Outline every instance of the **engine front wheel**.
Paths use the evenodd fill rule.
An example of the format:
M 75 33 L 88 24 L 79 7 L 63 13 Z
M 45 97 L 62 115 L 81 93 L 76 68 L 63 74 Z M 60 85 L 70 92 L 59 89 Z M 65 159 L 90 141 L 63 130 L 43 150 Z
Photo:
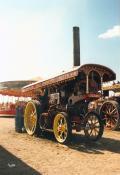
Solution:
M 71 123 L 69 119 L 67 114 L 63 112 L 59 113 L 55 116 L 53 126 L 54 135 L 57 141 L 60 143 L 64 144 L 68 143 L 69 139 L 70 141 L 71 135 Z
M 92 141 L 96 141 L 100 139 L 102 137 L 104 129 L 104 125 L 103 122 L 98 114 L 94 112 L 90 112 L 86 114 L 85 119 L 85 127 L 84 131 L 85 135 L 88 139 Z

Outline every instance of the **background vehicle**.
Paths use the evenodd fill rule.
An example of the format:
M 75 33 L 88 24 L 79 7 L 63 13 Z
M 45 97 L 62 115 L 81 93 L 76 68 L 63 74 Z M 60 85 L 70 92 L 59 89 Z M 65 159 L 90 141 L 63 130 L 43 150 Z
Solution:
M 108 128 L 112 130 L 118 130 L 120 127 L 120 93 L 119 95 L 120 89 L 120 84 L 118 83 L 114 83 L 114 84 L 107 86 L 103 87 L 103 97 L 91 103 L 91 109 L 97 110 L 100 114 L 102 118 L 103 119 L 106 126 L 106 128 Z M 109 92 L 112 91 L 114 92 L 114 95 L 110 96 L 109 97 Z

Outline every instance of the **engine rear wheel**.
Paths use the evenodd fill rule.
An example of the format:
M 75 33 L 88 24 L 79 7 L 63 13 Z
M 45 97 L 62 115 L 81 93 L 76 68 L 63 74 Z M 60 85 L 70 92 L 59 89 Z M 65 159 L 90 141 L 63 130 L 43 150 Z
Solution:
M 68 143 L 69 139 L 70 141 L 71 135 L 71 124 L 70 119 L 69 119 L 67 114 L 63 112 L 59 113 L 55 116 L 54 121 L 53 127 L 54 135 L 57 141 L 60 143 L 64 144 Z
M 29 135 L 34 135 L 34 134 L 38 135 L 39 131 L 38 120 L 39 116 L 39 112 L 40 104 L 38 101 L 34 100 L 30 101 L 29 101 L 26 106 L 24 116 L 24 125 L 26 130 Z
M 100 110 L 100 114 L 102 118 L 103 119 L 105 120 L 106 128 L 108 128 L 112 130 L 118 130 L 120 125 L 120 108 L 117 102 L 115 101 L 109 101 L 105 102 L 102 106 Z
M 94 112 L 90 112 L 86 114 L 85 119 L 85 127 L 84 131 L 85 135 L 88 139 L 92 141 L 96 141 L 100 139 L 102 137 L 104 129 L 104 125 L 103 122 L 98 114 Z

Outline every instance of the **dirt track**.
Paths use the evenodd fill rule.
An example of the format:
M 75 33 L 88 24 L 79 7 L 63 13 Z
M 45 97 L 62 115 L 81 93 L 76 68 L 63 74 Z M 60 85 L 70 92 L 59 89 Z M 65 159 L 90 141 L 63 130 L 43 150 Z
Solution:
M 66 146 L 56 143 L 52 134 L 47 134 L 42 138 L 37 138 L 28 136 L 25 132 L 24 134 L 15 133 L 14 128 L 14 119 L 0 118 L 0 175 L 37 175 L 41 174 L 46 175 L 73 175 L 71 174 L 78 175 L 103 175 L 101 174 L 108 175 L 120 175 L 120 131 L 116 132 L 108 131 L 105 132 L 102 139 L 97 143 L 87 143 L 86 138 L 80 137 L 79 139 L 74 137 L 74 141 L 68 146 Z

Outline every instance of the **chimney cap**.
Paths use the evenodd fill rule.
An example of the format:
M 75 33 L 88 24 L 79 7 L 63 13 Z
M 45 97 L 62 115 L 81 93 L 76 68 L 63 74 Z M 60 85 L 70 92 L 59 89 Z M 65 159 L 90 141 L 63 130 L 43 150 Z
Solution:
M 77 29 L 75 30 L 79 30 L 79 27 L 78 26 L 74 26 L 73 29 L 73 30 Z

